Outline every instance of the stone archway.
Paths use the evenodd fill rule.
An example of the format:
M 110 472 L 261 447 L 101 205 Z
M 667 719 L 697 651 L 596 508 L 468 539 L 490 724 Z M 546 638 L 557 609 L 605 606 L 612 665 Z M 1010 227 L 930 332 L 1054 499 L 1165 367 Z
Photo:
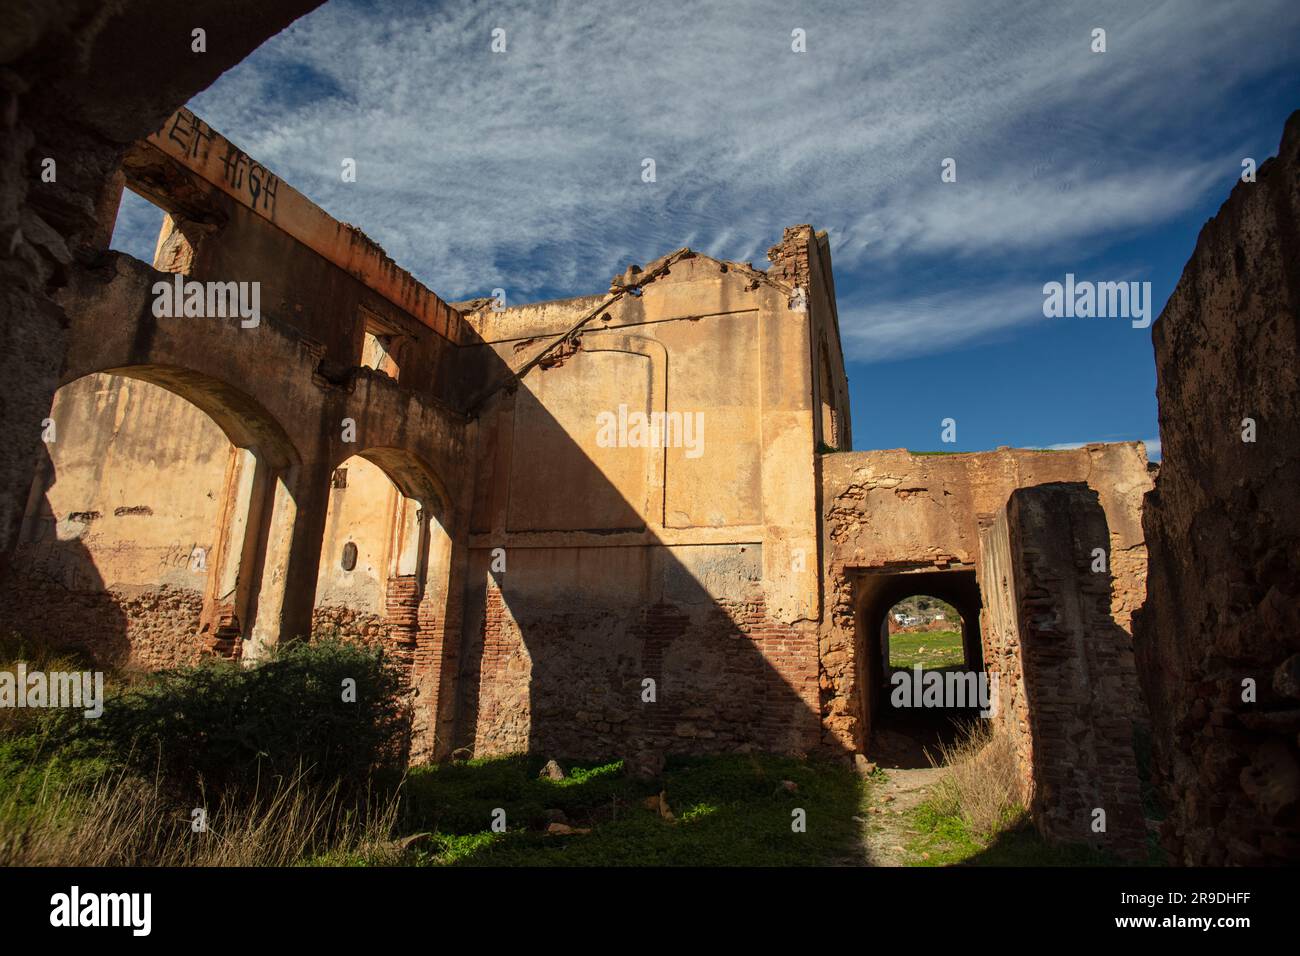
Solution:
M 149 666 L 181 664 L 204 652 L 239 657 L 261 611 L 272 613 L 280 601 L 275 576 L 263 573 L 281 558 L 272 528 L 291 520 L 292 501 L 274 491 L 296 468 L 299 454 L 279 423 L 253 400 L 187 369 L 155 366 L 127 366 L 78 376 L 56 392 L 43 462 L 32 481 L 14 562 L 6 581 L 6 615 L 13 627 L 53 642 L 84 637 L 89 654 L 104 661 Z M 44 608 L 39 615 L 23 615 L 34 599 Z M 42 602 L 39 596 L 54 586 L 58 599 Z
M 964 676 L 957 689 L 976 688 L 984 669 L 980 629 L 981 596 L 975 569 L 959 566 L 939 571 L 928 565 L 857 569 L 853 576 L 857 665 L 859 669 L 861 720 L 866 730 L 866 748 L 869 755 L 882 744 L 879 733 L 890 730 L 901 732 L 923 746 L 951 737 L 955 720 L 967 719 L 978 709 L 970 707 L 970 694 L 963 694 L 961 700 L 944 700 L 939 707 L 913 707 L 913 694 L 903 694 L 905 708 L 897 708 L 898 668 L 890 668 L 886 618 L 891 608 L 906 598 L 923 595 L 938 598 L 953 606 L 960 618 L 963 665 L 946 669 Z M 901 742 L 892 738 L 883 744 L 893 749 L 901 749 Z M 906 680 L 916 680 L 912 674 L 905 674 Z M 914 701 L 920 703 L 919 688 Z M 909 753 L 902 760 L 917 756 Z
M 461 592 L 457 561 L 455 512 L 444 484 L 431 464 L 412 451 L 390 446 L 374 446 L 347 456 L 335 465 L 323 529 L 313 615 L 313 636 L 329 636 L 378 646 L 405 671 L 416 698 L 412 758 L 418 760 L 443 756 L 450 751 L 458 661 Z

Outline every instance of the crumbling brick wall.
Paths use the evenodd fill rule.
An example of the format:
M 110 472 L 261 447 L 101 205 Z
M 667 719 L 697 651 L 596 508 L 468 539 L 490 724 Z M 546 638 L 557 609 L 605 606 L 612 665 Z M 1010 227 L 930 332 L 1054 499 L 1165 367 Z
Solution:
M 474 669 L 461 679 L 467 698 L 461 712 L 459 743 L 481 756 L 531 750 L 578 759 L 644 752 L 671 754 L 758 752 L 810 753 L 820 737 L 816 715 L 816 633 L 812 622 L 784 623 L 771 619 L 761 595 L 694 603 L 661 601 L 638 608 L 579 608 L 516 620 L 499 586 L 487 587 L 477 632 L 465 654 Z M 646 679 L 653 680 L 653 700 L 646 700 Z
M 822 455 L 823 564 L 825 607 L 820 630 L 820 686 L 824 744 L 830 751 L 863 751 L 870 742 L 870 713 L 854 575 L 897 567 L 974 570 L 980 561 L 979 521 L 1002 508 L 1013 488 L 1049 482 L 1080 481 L 1097 490 L 1109 524 L 1108 563 L 1113 575 L 1112 617 L 1127 629 L 1130 615 L 1145 595 L 1146 554 L 1141 525 L 1140 501 L 1151 485 L 1144 447 L 1137 443 L 1115 443 L 1062 451 L 1000 448 L 992 452 L 921 456 L 902 449 Z
M 1163 837 L 1175 859 L 1189 865 L 1248 864 L 1300 860 L 1300 509 L 1296 501 L 1300 485 L 1300 331 L 1300 112 L 1289 117 L 1277 157 L 1259 165 L 1256 182 L 1240 182 L 1214 219 L 1205 225 L 1182 277 L 1153 329 L 1164 463 L 1144 509 L 1145 536 L 1151 548 L 1149 595 L 1135 622 L 1139 669 L 1152 714 L 1157 768 L 1169 810 Z
M 417 693 L 413 734 L 412 760 L 418 762 L 443 759 L 449 756 L 455 744 L 455 724 L 460 664 L 460 639 L 464 592 L 454 567 L 449 587 L 450 596 L 444 600 L 441 595 L 426 593 L 419 609 L 419 622 L 411 668 L 411 684 Z
M 1011 736 L 1018 756 L 1022 794 L 1040 831 L 1051 840 L 1091 844 L 1119 855 L 1140 856 L 1144 852 L 1145 832 L 1134 740 L 1139 699 L 1130 635 L 1112 618 L 1111 572 L 1098 563 L 1096 549 L 1105 549 L 1111 535 L 1096 493 L 1081 483 L 1052 483 L 1012 491 L 1005 508 L 981 529 L 981 587 L 987 601 L 982 619 L 987 668 L 998 675 L 995 717 L 1000 731 Z

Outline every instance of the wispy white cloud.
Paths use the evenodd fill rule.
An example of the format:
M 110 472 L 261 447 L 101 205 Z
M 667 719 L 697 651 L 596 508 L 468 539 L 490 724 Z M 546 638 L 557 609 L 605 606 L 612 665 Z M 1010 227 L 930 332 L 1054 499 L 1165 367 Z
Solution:
M 758 263 L 786 225 L 809 221 L 831 233 L 845 342 L 854 357 L 946 348 L 1032 320 L 1042 288 L 1005 267 L 1014 258 L 1058 261 L 1178 214 L 1234 177 L 1225 142 L 1191 134 L 1202 111 L 1221 108 L 1233 85 L 1286 57 L 1284 36 L 1300 19 L 1291 0 L 1205 4 L 1104 2 L 1028 6 L 1014 2 L 833 4 L 797 10 L 775 0 L 742 5 L 682 1 L 647 9 L 606 0 L 544 4 L 448 5 L 336 2 L 296 22 L 192 103 L 208 120 L 339 218 L 358 224 L 435 291 L 452 300 L 504 286 L 511 300 L 600 290 L 610 274 L 686 243 L 709 253 Z M 851 296 L 865 269 L 905 271 L 916 256 L 953 257 L 972 274 L 950 292 L 881 301 Z M 1089 52 L 1090 30 L 1100 24 L 1108 30 L 1108 53 Z M 940 161 L 957 158 L 958 183 L 939 184 Z M 806 29 L 808 53 L 791 52 L 791 29 Z M 340 181 L 342 159 L 357 160 L 357 183 Z M 491 31 L 506 30 L 507 53 L 493 54 Z M 645 157 L 656 160 L 656 183 L 640 180 Z
M 840 303 L 841 332 L 846 352 L 863 361 L 891 361 L 954 348 L 976 341 L 995 331 L 1043 319 L 1041 284 L 1015 282 L 990 287 L 980 285 L 934 293 L 903 294 L 897 298 L 865 305 L 858 299 L 852 298 Z

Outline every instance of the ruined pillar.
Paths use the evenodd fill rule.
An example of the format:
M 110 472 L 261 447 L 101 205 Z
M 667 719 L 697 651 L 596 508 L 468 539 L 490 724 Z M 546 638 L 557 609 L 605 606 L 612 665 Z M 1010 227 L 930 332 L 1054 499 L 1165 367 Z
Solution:
M 261 557 L 259 553 L 267 502 L 274 489 L 272 470 L 252 449 L 232 447 L 230 465 L 227 472 L 218 528 L 209 562 L 210 569 L 200 628 L 200 638 L 204 651 L 227 657 L 240 657 L 246 629 L 251 620 L 257 574 Z
M 1053 841 L 1089 844 L 1124 858 L 1144 855 L 1146 838 L 1134 741 L 1136 722 L 1132 719 L 1133 661 L 1129 635 L 1114 622 L 1111 611 L 1112 583 L 1108 567 L 1097 565 L 1097 550 L 1107 550 L 1111 536 L 1097 494 L 1082 483 L 1053 483 L 1014 490 L 1004 508 L 980 529 L 985 666 L 996 685 L 994 716 L 1000 733 L 1010 735 L 1017 755 L 1022 795 L 1040 832 Z
M 428 555 L 428 538 L 426 512 L 416 500 L 401 495 L 398 500 L 394 524 L 394 540 L 385 597 L 385 623 L 393 656 L 403 666 L 409 668 L 414 660 L 420 625 L 420 605 L 425 591 L 423 577 Z
M 268 513 L 265 519 L 264 550 L 254 621 L 244 649 L 245 658 L 258 659 L 281 640 L 309 639 L 332 469 L 325 462 L 291 467 L 277 475 L 268 495 Z

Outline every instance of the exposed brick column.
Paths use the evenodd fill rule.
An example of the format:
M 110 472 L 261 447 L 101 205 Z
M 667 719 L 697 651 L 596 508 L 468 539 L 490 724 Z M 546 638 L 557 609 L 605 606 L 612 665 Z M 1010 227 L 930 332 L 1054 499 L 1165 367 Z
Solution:
M 1112 619 L 1111 573 L 1094 571 L 1095 549 L 1108 547 L 1109 530 L 1096 493 L 1081 483 L 1057 483 L 1014 490 L 1005 508 L 981 529 L 981 577 L 986 609 L 983 619 L 986 666 L 997 675 L 996 719 L 1014 741 L 1019 759 L 1023 793 L 1038 829 L 1051 840 L 1092 844 L 1120 856 L 1142 856 L 1146 838 L 1134 745 L 1135 677 L 1130 636 Z M 1104 811 L 1104 831 L 1097 831 L 1098 811 Z
M 205 603 L 201 620 L 199 637 L 201 652 L 238 661 L 242 653 L 242 631 L 239 619 L 232 604 L 224 603 L 210 605 Z
M 453 548 L 445 592 L 429 587 L 419 607 L 419 627 L 411 680 L 420 693 L 420 706 L 425 709 L 427 724 L 422 728 L 427 739 L 419 741 L 424 749 L 422 755 L 438 761 L 451 755 L 455 734 L 459 688 L 460 644 L 464 597 L 463 576 Z
M 420 626 L 421 587 L 418 575 L 396 575 L 389 578 L 386 594 L 385 624 L 389 639 L 389 646 L 396 661 L 408 670 L 414 663 Z

